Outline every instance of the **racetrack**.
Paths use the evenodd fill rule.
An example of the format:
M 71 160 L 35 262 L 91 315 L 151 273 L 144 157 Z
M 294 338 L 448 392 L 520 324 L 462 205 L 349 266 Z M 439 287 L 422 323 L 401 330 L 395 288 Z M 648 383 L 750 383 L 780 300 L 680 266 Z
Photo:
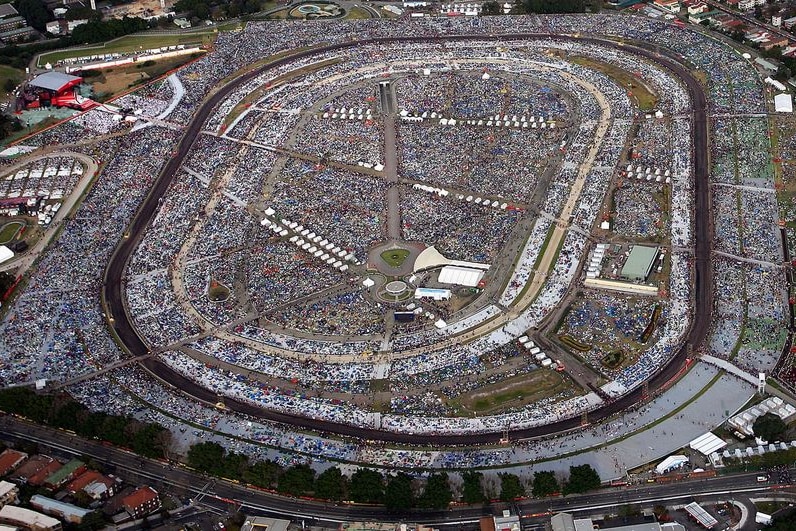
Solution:
M 579 37 L 548 34 L 507 34 L 481 37 L 468 36 L 385 38 L 342 43 L 300 52 L 247 72 L 221 88 L 202 104 L 187 127 L 172 159 L 165 165 L 115 251 L 107 267 L 102 293 L 108 319 L 119 339 L 132 356 L 145 355 L 149 349 L 137 333 L 124 301 L 123 278 L 126 263 L 157 212 L 159 204 L 211 112 L 230 93 L 264 71 L 321 52 L 339 50 L 367 44 L 406 42 L 430 42 L 474 40 L 500 41 L 514 39 L 545 38 L 567 39 L 609 46 L 620 47 L 614 41 L 593 37 Z M 684 345 L 667 364 L 647 381 L 650 395 L 663 387 L 682 369 L 691 345 L 695 350 L 705 339 L 709 330 L 712 307 L 712 279 L 710 259 L 711 239 L 711 216 L 708 177 L 708 159 L 707 102 L 703 88 L 687 67 L 679 63 L 675 56 L 664 56 L 635 46 L 621 45 L 622 49 L 630 50 L 669 69 L 685 84 L 693 103 L 693 131 L 695 190 L 695 239 L 694 262 L 695 304 L 691 327 Z M 470 445 L 496 443 L 503 437 L 503 433 L 419 435 L 358 427 L 275 412 L 224 397 L 224 403 L 228 409 L 256 417 L 308 429 L 364 439 L 428 445 Z M 220 401 L 216 395 L 177 373 L 155 358 L 148 358 L 141 362 L 150 372 L 194 398 L 212 404 Z M 539 427 L 510 431 L 512 439 L 545 436 L 578 428 L 581 424 L 581 417 L 576 417 Z M 590 423 L 601 420 L 638 403 L 643 397 L 644 389 L 638 389 L 588 414 Z

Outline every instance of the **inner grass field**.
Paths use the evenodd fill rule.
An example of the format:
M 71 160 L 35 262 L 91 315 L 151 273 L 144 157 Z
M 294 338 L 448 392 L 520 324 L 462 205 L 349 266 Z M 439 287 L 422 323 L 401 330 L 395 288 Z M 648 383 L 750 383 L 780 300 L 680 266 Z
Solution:
M 390 249 L 385 251 L 380 254 L 381 259 L 390 266 L 396 268 L 401 266 L 406 259 L 410 254 L 409 250 L 398 248 L 400 249 Z

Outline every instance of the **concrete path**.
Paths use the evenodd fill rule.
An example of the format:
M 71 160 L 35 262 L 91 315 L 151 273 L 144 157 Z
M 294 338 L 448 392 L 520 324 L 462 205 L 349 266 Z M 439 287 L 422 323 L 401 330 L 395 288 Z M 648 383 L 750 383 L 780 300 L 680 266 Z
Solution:
M 728 361 L 709 355 L 704 355 L 699 358 L 704 362 L 711 364 L 724 370 L 756 386 L 758 383 L 758 378 L 737 367 L 737 366 Z

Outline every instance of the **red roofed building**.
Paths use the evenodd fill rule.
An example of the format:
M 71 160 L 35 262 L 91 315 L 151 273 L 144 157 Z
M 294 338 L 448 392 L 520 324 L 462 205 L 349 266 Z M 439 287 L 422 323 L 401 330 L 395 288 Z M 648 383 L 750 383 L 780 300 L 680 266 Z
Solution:
M 103 475 L 97 471 L 89 470 L 80 475 L 67 484 L 65 490 L 71 494 L 74 494 L 82 489 Z
M 765 42 L 760 42 L 760 48 L 764 50 L 770 50 L 775 47 L 779 47 L 783 48 L 788 46 L 789 42 L 787 38 L 779 36 L 772 36 Z
M 7 449 L 0 454 L 0 477 L 7 475 L 23 462 L 28 457 L 26 453 L 25 453 L 10 449 Z
M 654 0 L 653 3 L 655 6 L 660 8 L 671 13 L 678 13 L 681 8 L 679 0 Z
M 35 486 L 40 486 L 44 485 L 49 476 L 63 467 L 61 463 L 53 459 L 52 461 L 44 466 L 44 467 L 28 478 L 28 484 Z
M 138 489 L 123 499 L 122 504 L 130 516 L 134 518 L 140 518 L 149 514 L 155 510 L 160 506 L 159 494 L 149 486 L 145 486 Z
M 21 485 L 27 483 L 31 477 L 32 477 L 48 465 L 54 462 L 54 459 L 48 456 L 42 455 L 36 455 L 31 457 L 23 464 L 17 468 L 15 472 L 11 475 L 9 479 L 14 482 Z

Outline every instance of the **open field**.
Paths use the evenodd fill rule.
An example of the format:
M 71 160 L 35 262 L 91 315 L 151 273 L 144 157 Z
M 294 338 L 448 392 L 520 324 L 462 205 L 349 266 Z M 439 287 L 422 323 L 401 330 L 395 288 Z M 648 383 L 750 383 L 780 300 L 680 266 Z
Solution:
M 105 101 L 132 87 L 156 78 L 173 69 L 192 60 L 192 56 L 182 56 L 160 61 L 144 66 L 146 63 L 132 64 L 101 71 L 99 76 L 86 79 L 92 86 L 97 100 Z

